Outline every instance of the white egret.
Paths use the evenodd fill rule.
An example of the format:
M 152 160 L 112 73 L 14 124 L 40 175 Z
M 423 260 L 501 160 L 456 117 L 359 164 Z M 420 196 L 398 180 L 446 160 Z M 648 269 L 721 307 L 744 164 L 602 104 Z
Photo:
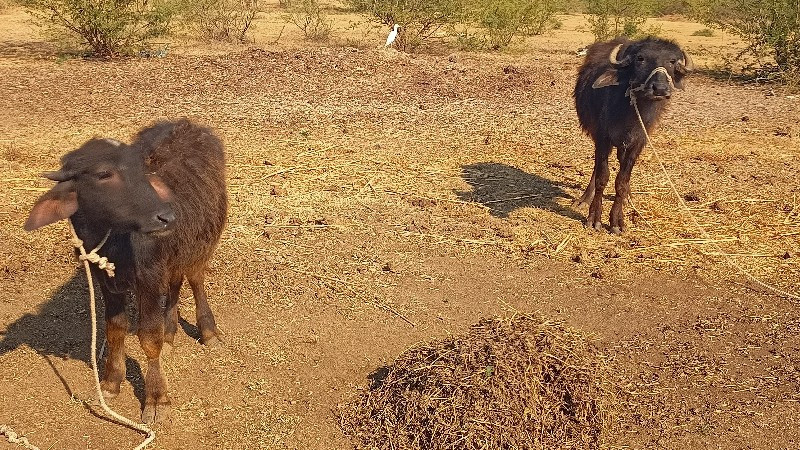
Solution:
M 385 46 L 388 47 L 392 45 L 396 39 L 398 34 L 398 28 L 401 27 L 397 24 L 394 24 L 393 30 L 390 33 L 387 38 Z

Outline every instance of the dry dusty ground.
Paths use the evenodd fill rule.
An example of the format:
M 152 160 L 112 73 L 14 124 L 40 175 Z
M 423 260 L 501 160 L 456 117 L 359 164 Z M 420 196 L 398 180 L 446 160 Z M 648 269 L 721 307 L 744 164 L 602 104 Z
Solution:
M 591 144 L 579 131 L 570 96 L 578 59 L 573 52 L 589 40 L 568 27 L 551 36 L 529 40 L 510 54 L 406 55 L 384 50 L 304 46 L 294 40 L 271 47 L 264 39 L 251 49 L 222 47 L 207 55 L 191 46 L 160 59 L 101 62 L 59 58 L 24 25 L 24 15 L 14 10 L 0 17 L 0 276 L 0 419 L 42 448 L 128 448 L 139 442 L 139 435 L 98 418 L 89 375 L 86 285 L 73 260 L 63 223 L 28 235 L 20 227 L 36 197 L 50 185 L 36 175 L 57 165 L 59 156 L 96 134 L 124 139 L 155 119 L 188 116 L 215 127 L 228 145 L 231 220 L 209 274 L 211 301 L 228 342 L 225 349 L 207 350 L 194 342 L 192 301 L 187 290 L 181 312 L 188 321 L 166 363 L 174 407 L 171 421 L 160 425 L 156 448 L 347 448 L 351 445 L 337 427 L 334 410 L 368 382 L 367 377 L 416 342 L 462 332 L 482 317 L 537 311 L 592 334 L 624 386 L 624 411 L 608 446 L 644 448 L 797 448 L 800 444 L 800 317 L 797 303 L 759 292 L 715 255 L 719 251 L 686 224 L 650 150 L 645 152 L 632 180 L 638 219 L 623 238 L 585 231 L 582 214 L 567 207 L 590 177 Z M 738 264 L 769 282 L 796 292 L 800 257 L 800 203 L 796 177 L 800 169 L 800 100 L 768 88 L 727 84 L 698 74 L 686 92 L 677 96 L 654 143 L 700 222 Z M 141 352 L 133 335 L 129 338 L 129 381 L 114 406 L 125 415 L 137 417 L 142 389 Z M 690 52 L 706 44 L 688 42 Z

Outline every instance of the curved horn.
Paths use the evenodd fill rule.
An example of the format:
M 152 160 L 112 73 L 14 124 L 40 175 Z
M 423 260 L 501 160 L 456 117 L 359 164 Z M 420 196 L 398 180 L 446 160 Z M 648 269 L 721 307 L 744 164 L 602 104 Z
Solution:
M 44 172 L 41 176 L 50 180 L 58 182 L 61 182 L 69 180 L 73 178 L 74 174 L 66 172 L 62 170 L 56 171 Z
M 609 56 L 609 61 L 613 66 L 618 67 L 622 67 L 627 65 L 630 61 L 630 56 L 625 57 L 622 61 L 618 60 L 617 56 L 624 44 L 619 44 L 613 48 Z
M 683 52 L 683 58 L 680 60 L 678 62 L 682 72 L 686 73 L 690 72 L 694 70 L 694 65 L 692 60 L 688 53 Z

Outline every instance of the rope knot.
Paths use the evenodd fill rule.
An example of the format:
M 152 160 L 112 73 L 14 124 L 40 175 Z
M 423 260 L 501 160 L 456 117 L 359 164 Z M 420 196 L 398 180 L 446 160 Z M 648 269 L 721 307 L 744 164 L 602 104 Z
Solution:
M 79 256 L 79 260 L 84 261 L 84 260 L 98 265 L 101 270 L 105 270 L 109 277 L 115 277 L 115 267 L 114 263 L 108 261 L 107 257 L 102 257 L 97 254 L 95 249 L 88 253 L 82 254 Z
M 115 267 L 114 263 L 108 261 L 107 257 L 100 257 L 97 253 L 107 241 L 111 233 L 111 229 L 109 229 L 99 244 L 93 249 L 88 254 L 83 246 L 83 242 L 77 235 L 70 221 L 70 229 L 72 236 L 71 241 L 74 246 L 79 250 L 80 254 L 78 257 L 80 261 L 87 261 L 98 265 L 101 270 L 105 270 L 109 277 L 115 277 Z

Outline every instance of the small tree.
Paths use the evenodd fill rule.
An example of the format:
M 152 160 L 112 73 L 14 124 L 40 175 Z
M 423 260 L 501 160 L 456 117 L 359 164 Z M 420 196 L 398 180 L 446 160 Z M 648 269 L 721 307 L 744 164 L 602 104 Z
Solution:
M 171 21 L 175 12 L 173 5 L 166 1 L 130 0 L 18 0 L 34 18 L 58 34 L 66 34 L 78 38 L 89 50 L 93 56 L 107 58 L 130 55 L 143 48 L 149 40 L 169 34 Z
M 247 33 L 251 28 L 256 15 L 262 10 L 259 0 L 186 0 L 182 9 L 184 21 L 193 32 L 200 37 L 212 40 L 245 42 Z
M 288 20 L 300 28 L 307 40 L 318 41 L 326 41 L 330 36 L 331 28 L 331 24 L 325 12 L 317 0 L 295 0 L 301 3 L 295 7 Z
M 400 24 L 401 28 L 394 45 L 401 49 L 412 50 L 430 38 L 444 26 L 454 24 L 460 21 L 466 12 L 464 6 L 460 0 L 346 0 L 347 3 L 357 11 L 373 14 L 382 23 L 387 25 Z
M 638 37 L 646 33 L 644 26 L 647 16 L 653 12 L 653 4 L 648 0 L 586 0 L 586 11 L 589 15 L 588 20 L 590 30 L 597 41 L 604 41 L 622 35 L 630 37 Z
M 790 74 L 794 77 L 800 77 L 800 0 L 723 0 L 719 1 L 701 0 L 694 3 L 694 9 L 697 16 L 708 25 L 721 29 L 741 37 L 748 45 L 743 53 L 748 53 L 755 57 L 762 69 L 770 70 L 770 65 L 774 63 L 773 69 Z

